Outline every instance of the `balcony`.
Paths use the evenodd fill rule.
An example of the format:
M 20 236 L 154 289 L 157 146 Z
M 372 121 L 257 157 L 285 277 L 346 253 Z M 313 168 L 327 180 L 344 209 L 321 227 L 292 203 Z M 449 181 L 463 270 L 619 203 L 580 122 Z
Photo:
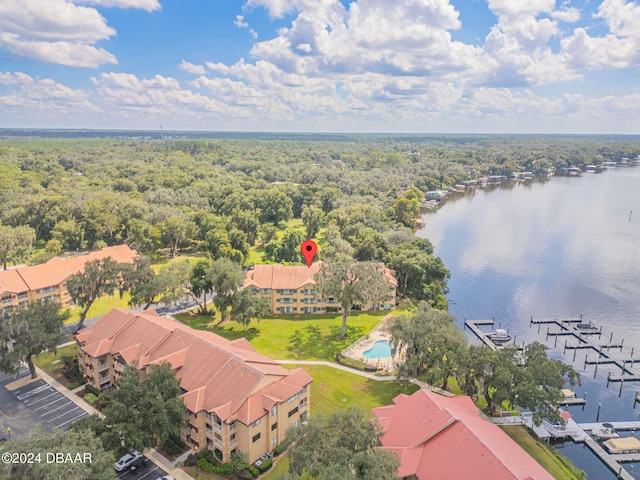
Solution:
M 99 377 L 99 381 L 100 385 L 111 381 L 111 377 L 108 375 L 104 375 L 106 376 L 101 376 Z

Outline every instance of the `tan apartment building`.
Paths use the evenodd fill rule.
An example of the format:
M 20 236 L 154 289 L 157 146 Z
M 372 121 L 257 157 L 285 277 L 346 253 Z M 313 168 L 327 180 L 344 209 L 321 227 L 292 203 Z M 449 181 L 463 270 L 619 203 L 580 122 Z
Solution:
M 54 300 L 62 307 L 70 306 L 71 300 L 66 287 L 66 282 L 69 277 L 83 271 L 86 262 L 109 257 L 120 263 L 132 263 L 137 253 L 126 245 L 120 245 L 104 248 L 97 251 L 65 258 L 55 257 L 45 263 L 33 266 L 19 267 L 0 271 L 0 297 L 2 302 L 0 308 L 4 314 L 10 314 L 16 307 L 25 305 L 29 302 L 50 300 Z
M 330 298 L 322 299 L 316 294 L 314 277 L 321 269 L 322 261 L 313 263 L 311 267 L 303 266 L 287 266 L 279 264 L 269 265 L 256 265 L 245 273 L 243 288 L 250 288 L 252 293 L 259 298 L 269 298 L 271 313 L 275 314 L 316 313 L 321 313 L 329 311 L 341 312 L 341 308 L 336 299 Z M 381 302 L 375 302 L 365 306 L 357 305 L 355 309 L 368 310 L 391 310 L 396 308 L 396 291 L 397 283 L 393 271 L 385 267 L 386 274 L 389 284 L 389 296 Z
M 101 390 L 115 387 L 126 365 L 135 365 L 143 372 L 152 365 L 168 362 L 179 379 L 188 420 L 181 433 L 183 440 L 194 447 L 210 449 L 219 460 L 227 461 L 234 452 L 251 464 L 284 441 L 288 427 L 298 425 L 308 417 L 310 406 L 310 384 L 313 380 L 303 368 L 287 370 L 276 362 L 256 352 L 249 342 L 243 338 L 231 341 L 212 333 L 193 329 L 175 320 L 158 316 L 155 311 L 138 312 L 122 309 L 114 309 L 92 325 L 78 332 L 76 336 L 80 369 L 88 383 Z

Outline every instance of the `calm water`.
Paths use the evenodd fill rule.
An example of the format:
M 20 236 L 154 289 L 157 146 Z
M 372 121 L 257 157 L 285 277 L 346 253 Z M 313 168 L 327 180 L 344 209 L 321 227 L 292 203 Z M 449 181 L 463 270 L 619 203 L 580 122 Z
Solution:
M 575 317 L 580 314 L 603 329 L 602 341 L 608 341 L 612 331 L 614 341 L 624 340 L 624 356 L 628 357 L 635 346 L 635 356 L 640 356 L 640 167 L 630 167 L 574 177 L 554 177 L 550 179 L 469 192 L 450 199 L 439 211 L 424 215 L 426 226 L 419 234 L 430 239 L 452 275 L 449 285 L 450 309 L 462 326 L 464 318 L 479 319 L 494 318 L 517 337 L 517 343 L 539 341 L 551 346 L 550 355 L 572 363 L 573 351 L 562 352 L 563 339 L 558 340 L 558 348 L 553 348 L 553 339 L 545 340 L 546 328 L 529 327 L 529 318 Z M 582 375 L 582 386 L 575 389 L 578 395 L 587 394 L 587 408 L 571 407 L 570 411 L 577 422 L 593 422 L 600 403 L 600 421 L 637 420 L 640 416 L 640 405 L 634 411 L 633 400 L 640 383 L 627 383 L 619 397 L 619 383 L 606 388 L 607 371 L 619 375 L 619 370 L 600 365 L 594 379 L 594 365 L 583 369 L 586 351 L 578 351 L 574 366 Z M 615 478 L 588 450 L 579 445 L 568 444 L 560 451 L 589 473 L 589 479 Z M 635 475 L 640 479 L 640 465 L 634 465 Z M 635 369 L 640 373 L 640 363 Z
M 385 340 L 378 340 L 371 349 L 367 350 L 363 352 L 363 356 L 370 359 L 379 358 L 387 358 L 391 357 L 391 345 L 389 341 Z

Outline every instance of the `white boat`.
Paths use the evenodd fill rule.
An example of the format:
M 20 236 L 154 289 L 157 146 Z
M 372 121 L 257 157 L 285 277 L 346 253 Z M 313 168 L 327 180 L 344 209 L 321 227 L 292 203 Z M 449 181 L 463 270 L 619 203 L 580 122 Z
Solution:
M 496 329 L 496 330 L 488 334 L 489 339 L 494 343 L 497 344 L 502 344 L 507 342 L 511 340 L 511 336 L 508 334 L 506 330 L 502 329 Z
M 594 333 L 599 332 L 599 330 L 593 323 L 589 322 L 582 322 L 574 326 L 574 330 L 584 333 Z
M 592 430 L 591 432 L 593 436 L 597 439 L 601 439 L 606 440 L 614 438 L 619 438 L 619 434 L 615 432 L 613 426 L 609 423 L 603 423 L 601 427 Z

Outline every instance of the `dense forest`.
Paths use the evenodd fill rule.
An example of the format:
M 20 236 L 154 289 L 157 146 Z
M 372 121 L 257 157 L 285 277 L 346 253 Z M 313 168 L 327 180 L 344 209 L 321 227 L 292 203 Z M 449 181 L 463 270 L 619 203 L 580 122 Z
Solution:
M 315 237 L 321 229 L 325 246 L 346 251 L 359 261 L 385 260 L 399 275 L 401 294 L 423 298 L 424 284 L 440 278 L 442 294 L 448 274 L 428 243 L 412 236 L 424 191 L 445 188 L 484 175 L 508 175 L 515 171 L 545 172 L 552 168 L 595 164 L 640 155 L 640 139 L 633 137 L 464 136 L 298 135 L 259 134 L 254 138 L 136 138 L 49 138 L 2 136 L 0 142 L 0 249 L 3 263 L 38 263 L 62 252 L 91 249 L 125 242 L 150 257 L 174 256 L 180 252 L 202 252 L 214 259 L 227 258 L 248 267 L 253 261 L 249 251 L 259 245 L 264 261 L 301 262 L 297 247 L 303 239 Z M 36 251 L 24 248 L 25 240 L 33 239 Z M 422 275 L 414 275 L 419 262 Z

